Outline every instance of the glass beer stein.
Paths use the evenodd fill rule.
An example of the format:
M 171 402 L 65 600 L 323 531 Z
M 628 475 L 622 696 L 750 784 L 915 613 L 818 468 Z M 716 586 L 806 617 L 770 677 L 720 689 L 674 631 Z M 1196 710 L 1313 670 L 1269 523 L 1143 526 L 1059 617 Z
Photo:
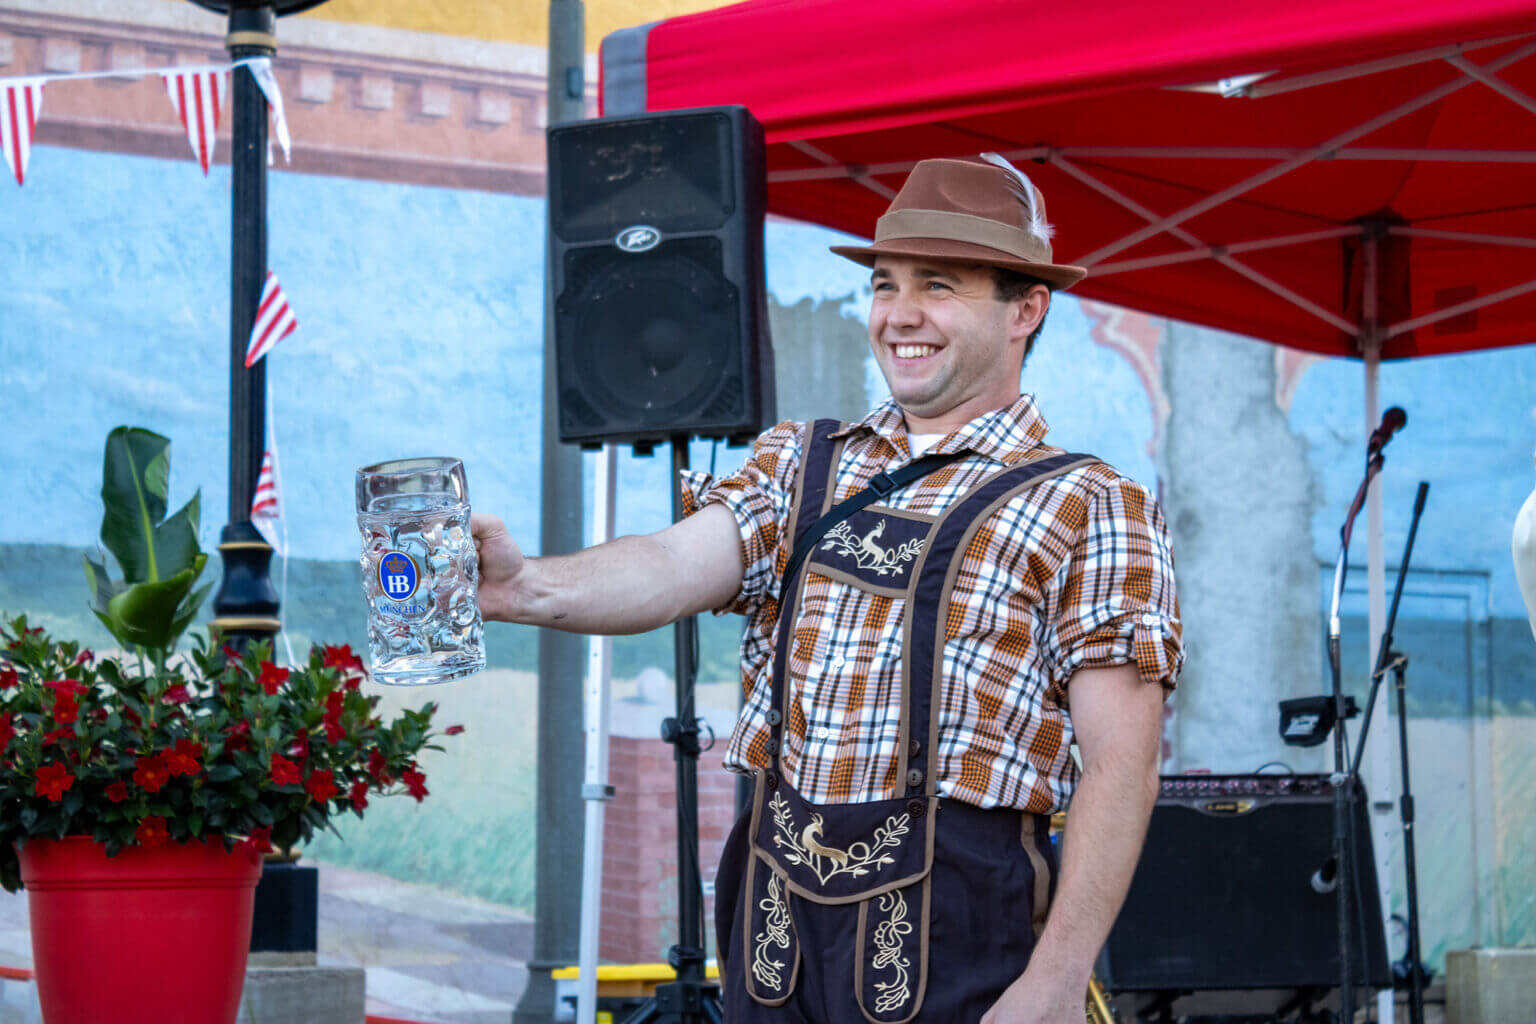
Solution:
M 363 587 L 368 604 L 369 651 L 373 678 L 388 685 L 419 685 L 449 681 L 478 672 L 485 666 L 482 619 L 477 601 L 478 560 L 470 529 L 470 510 L 463 464 L 455 458 L 414 458 L 384 462 L 358 469 L 356 479 L 357 515 L 362 544 L 361 565 Z

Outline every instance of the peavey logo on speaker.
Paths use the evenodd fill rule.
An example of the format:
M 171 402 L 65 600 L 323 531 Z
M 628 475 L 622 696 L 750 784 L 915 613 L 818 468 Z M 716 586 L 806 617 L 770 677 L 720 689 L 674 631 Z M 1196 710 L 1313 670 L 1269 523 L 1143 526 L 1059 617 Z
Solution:
M 655 248 L 661 240 L 661 234 L 656 228 L 645 225 L 634 225 L 624 229 L 615 236 L 614 243 L 620 250 L 630 253 L 640 253 Z

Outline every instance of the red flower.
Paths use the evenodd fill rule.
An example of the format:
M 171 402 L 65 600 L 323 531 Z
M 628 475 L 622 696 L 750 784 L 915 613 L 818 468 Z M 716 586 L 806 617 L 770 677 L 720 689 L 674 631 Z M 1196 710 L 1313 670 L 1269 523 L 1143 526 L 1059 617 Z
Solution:
M 309 751 L 310 735 L 307 729 L 301 727 L 297 732 L 294 740 L 288 748 L 288 754 L 301 762 L 307 758 Z
M 369 774 L 382 785 L 388 786 L 393 780 L 387 769 L 387 761 L 383 754 L 377 748 L 370 752 L 367 768 Z
M 120 803 L 127 799 L 128 793 L 126 783 L 121 780 L 118 780 L 111 783 L 105 790 L 105 796 L 111 801 L 115 803 Z
M 184 704 L 191 700 L 192 696 L 186 685 L 182 683 L 177 683 L 168 688 L 162 696 L 162 702 L 169 704 Z
M 107 708 L 103 707 L 97 707 L 92 710 L 91 715 L 94 721 L 100 723 L 106 721 L 110 714 Z
M 150 793 L 157 793 L 169 781 L 171 774 L 163 756 L 158 754 L 137 758 L 133 780 L 137 786 Z
M 66 739 L 74 738 L 75 733 L 73 729 L 67 726 L 64 726 L 57 729 L 45 733 L 43 737 L 43 744 L 47 745 L 61 742 Z
M 267 826 L 261 826 L 252 829 L 246 838 L 239 843 L 239 848 L 246 849 L 253 849 L 259 853 L 271 852 L 273 848 L 270 841 L 271 828 Z
M 346 732 L 339 722 L 329 718 L 324 721 L 324 726 L 327 742 L 333 744 L 339 743 L 346 736 Z
M 271 757 L 270 768 L 270 774 L 273 782 L 277 785 L 297 784 L 302 780 L 298 767 L 290 760 L 274 753 Z
M 54 802 L 59 802 L 67 790 L 73 785 L 75 780 L 65 765 L 57 763 L 50 763 L 38 768 L 35 795 L 43 796 Z
M 135 842 L 147 848 L 154 848 L 165 844 L 169 838 L 166 828 L 166 819 L 161 816 L 147 816 L 139 825 L 134 836 Z
M 330 769 L 314 771 L 305 782 L 305 789 L 308 794 L 317 801 L 324 802 L 339 794 L 340 790 L 334 783 L 334 774 Z
M 7 689 L 15 685 L 19 682 L 19 676 L 15 668 L 11 664 L 0 665 L 0 690 Z
M 324 647 L 323 666 L 328 667 L 335 667 L 342 670 L 344 674 L 349 671 L 365 672 L 361 659 L 353 653 L 349 645 L 329 646 Z
M 412 767 L 406 769 L 402 774 L 402 781 L 406 787 L 408 793 L 420 803 L 429 793 L 425 785 L 425 774 L 419 771 L 413 763 Z
M 12 721 L 13 717 L 12 713 L 7 713 L 0 717 L 0 749 L 4 749 L 15 735 L 15 730 Z
M 369 787 L 366 780 L 357 780 L 350 787 L 349 797 L 353 808 L 360 814 L 368 805 L 366 797 Z
M 450 726 L 445 729 L 445 734 L 450 736 L 460 734 L 465 731 L 465 726 L 456 724 Z
M 136 728 L 142 728 L 142 719 L 132 708 L 124 708 L 122 712 L 124 717 Z
M 53 713 L 54 718 L 61 724 L 70 724 L 76 721 L 79 710 L 79 706 L 74 697 L 69 692 L 57 692 L 55 699 Z
M 164 752 L 161 756 L 170 775 L 195 775 L 202 769 L 199 760 L 204 753 L 201 745 L 186 739 L 178 739 L 173 750 Z
M 263 661 L 260 666 L 259 682 L 266 694 L 275 695 L 280 687 L 287 681 L 291 670 L 277 667 L 274 663 Z
M 83 695 L 88 691 L 88 687 L 75 681 L 67 679 L 45 681 L 44 686 L 54 691 L 56 695 L 68 694 L 74 696 Z
M 226 664 L 239 662 L 243 659 L 241 653 L 229 645 L 223 645 L 222 651 L 226 660 Z
M 326 696 L 326 716 L 339 718 L 343 712 L 345 699 L 345 693 L 341 691 L 334 691 Z
M 83 649 L 76 658 L 74 664 L 78 666 L 88 664 L 93 660 L 94 656 L 93 652 L 89 649 Z
M 251 729 L 249 721 L 243 719 L 226 730 L 225 751 L 232 752 L 250 749 L 250 739 Z

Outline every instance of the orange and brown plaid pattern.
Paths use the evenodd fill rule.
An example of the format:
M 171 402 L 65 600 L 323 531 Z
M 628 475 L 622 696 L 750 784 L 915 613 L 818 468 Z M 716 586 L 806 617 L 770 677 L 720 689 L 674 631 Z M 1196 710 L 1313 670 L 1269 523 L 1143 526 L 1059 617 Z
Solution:
M 1066 685 L 1077 669 L 1135 662 L 1143 679 L 1172 690 L 1183 658 L 1171 552 L 1164 516 L 1144 488 L 1097 462 L 1055 478 L 1009 501 L 985 523 L 965 550 L 944 622 L 943 677 L 933 703 L 939 717 L 938 794 L 981 807 L 1010 807 L 1041 814 L 1065 807 L 1077 779 L 1066 700 Z M 810 802 L 859 802 L 899 795 L 895 751 L 900 720 L 901 628 L 905 603 L 808 570 L 787 666 L 791 700 L 781 764 L 787 780 Z M 761 435 L 743 468 L 720 480 L 689 472 L 684 478 L 685 511 L 720 502 L 733 512 L 741 530 L 745 567 L 742 589 L 725 609 L 747 617 L 741 660 L 744 705 L 724 761 L 729 769 L 768 765 L 772 637 L 778 620 L 780 578 L 789 561 L 788 532 L 804 429 L 799 423 L 783 423 Z M 1042 443 L 1047 427 L 1028 395 L 970 423 L 929 450 L 972 453 L 888 497 L 885 507 L 936 517 L 994 471 L 1062 452 Z M 846 441 L 836 476 L 834 503 L 861 491 L 875 474 L 910 462 L 905 422 L 890 399 L 841 435 Z

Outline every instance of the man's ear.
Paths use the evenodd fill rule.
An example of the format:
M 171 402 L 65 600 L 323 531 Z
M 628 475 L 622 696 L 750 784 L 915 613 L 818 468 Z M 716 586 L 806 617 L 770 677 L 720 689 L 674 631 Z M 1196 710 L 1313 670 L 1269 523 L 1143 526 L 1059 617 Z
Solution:
M 1051 291 L 1044 285 L 1035 285 L 1024 296 L 1009 303 L 1009 335 L 1011 339 L 1023 341 L 1029 337 L 1044 319 L 1051 301 Z

